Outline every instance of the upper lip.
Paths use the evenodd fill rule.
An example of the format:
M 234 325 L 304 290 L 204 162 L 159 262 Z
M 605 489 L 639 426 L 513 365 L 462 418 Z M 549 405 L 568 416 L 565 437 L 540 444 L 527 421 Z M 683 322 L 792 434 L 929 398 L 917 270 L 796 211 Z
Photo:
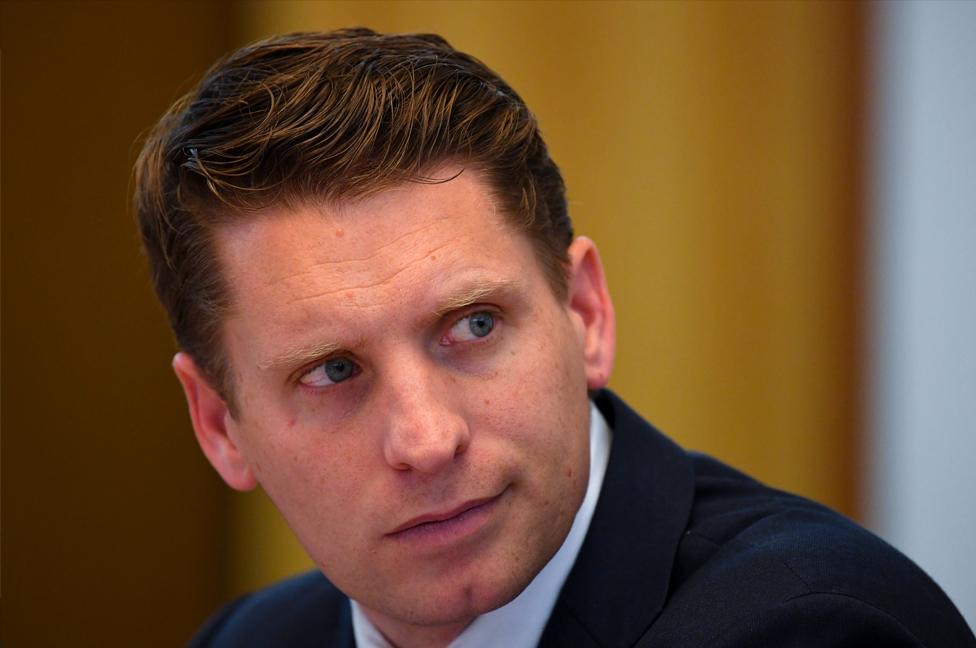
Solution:
M 476 499 L 468 500 L 458 505 L 446 510 L 425 513 L 410 519 L 389 532 L 387 535 L 394 535 L 411 528 L 425 523 L 445 521 L 472 509 L 489 502 L 499 496 L 497 495 Z

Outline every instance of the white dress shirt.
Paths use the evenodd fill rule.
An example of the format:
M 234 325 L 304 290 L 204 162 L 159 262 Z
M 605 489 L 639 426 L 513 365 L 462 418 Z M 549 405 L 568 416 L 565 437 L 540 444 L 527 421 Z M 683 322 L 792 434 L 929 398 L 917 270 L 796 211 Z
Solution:
M 449 648 L 496 648 L 501 645 L 510 648 L 531 648 L 537 645 L 563 585 L 575 561 L 588 529 L 602 485 L 609 456 L 612 433 L 602 415 L 591 401 L 590 406 L 590 470 L 586 493 L 569 532 L 560 549 L 522 592 L 508 604 L 479 616 L 449 644 Z M 353 600 L 351 604 L 355 642 L 359 648 L 393 648 L 366 616 L 357 602 Z

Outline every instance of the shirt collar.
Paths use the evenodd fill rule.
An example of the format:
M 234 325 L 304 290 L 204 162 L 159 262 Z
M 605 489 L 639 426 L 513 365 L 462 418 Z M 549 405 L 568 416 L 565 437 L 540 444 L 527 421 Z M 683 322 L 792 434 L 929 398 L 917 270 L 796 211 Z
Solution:
M 602 413 L 590 402 L 590 468 L 587 489 L 570 531 L 559 550 L 523 591 L 508 604 L 479 616 L 450 644 L 449 648 L 491 648 L 501 645 L 517 648 L 529 648 L 537 645 L 564 583 L 574 564 L 588 530 L 602 486 L 610 451 L 612 433 Z M 361 648 L 392 648 L 390 644 L 364 614 L 357 602 L 352 601 L 352 619 L 356 645 Z

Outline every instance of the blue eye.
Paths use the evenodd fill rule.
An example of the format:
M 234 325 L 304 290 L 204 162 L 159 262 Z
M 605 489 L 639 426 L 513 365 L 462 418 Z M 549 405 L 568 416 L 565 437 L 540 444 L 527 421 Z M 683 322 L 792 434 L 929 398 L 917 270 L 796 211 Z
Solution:
M 344 381 L 351 376 L 354 370 L 354 365 L 350 359 L 340 358 L 331 359 L 323 364 L 325 373 L 331 381 L 336 383 Z
M 462 341 L 470 341 L 488 336 L 493 330 L 495 326 L 495 318 L 491 313 L 484 311 L 478 311 L 459 319 L 452 327 L 448 335 L 451 341 L 455 342 Z
M 490 333 L 494 326 L 494 320 L 491 314 L 484 312 L 479 312 L 468 317 L 468 326 L 471 333 L 477 337 L 485 337 Z
M 359 369 L 358 365 L 350 359 L 342 356 L 327 360 L 308 371 L 300 379 L 301 384 L 311 387 L 322 387 L 343 382 L 357 373 Z

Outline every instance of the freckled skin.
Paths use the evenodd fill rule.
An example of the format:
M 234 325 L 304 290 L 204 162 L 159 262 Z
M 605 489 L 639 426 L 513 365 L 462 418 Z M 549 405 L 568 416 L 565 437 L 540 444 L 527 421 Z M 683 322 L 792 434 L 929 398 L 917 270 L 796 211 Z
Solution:
M 338 587 L 363 605 L 372 620 L 397 643 L 445 644 L 479 614 L 501 606 L 518 594 L 553 555 L 567 534 L 584 493 L 589 469 L 588 406 L 581 320 L 553 295 L 527 241 L 503 223 L 477 173 L 469 171 L 443 184 L 410 184 L 349 204 L 275 211 L 218 232 L 217 244 L 236 304 L 224 327 L 226 350 L 238 376 L 241 413 L 229 426 L 240 451 L 313 560 Z M 394 528 L 419 515 L 500 494 L 488 521 L 471 540 L 434 551 L 419 551 L 389 537 Z M 263 370 L 262 360 L 293 344 L 336 342 L 361 370 L 348 380 L 316 391 L 299 388 L 292 374 L 300 368 Z M 445 334 L 463 313 L 432 319 L 440 303 L 478 281 L 509 281 L 515 288 L 486 302 L 497 313 L 495 327 L 481 344 L 441 344 Z

